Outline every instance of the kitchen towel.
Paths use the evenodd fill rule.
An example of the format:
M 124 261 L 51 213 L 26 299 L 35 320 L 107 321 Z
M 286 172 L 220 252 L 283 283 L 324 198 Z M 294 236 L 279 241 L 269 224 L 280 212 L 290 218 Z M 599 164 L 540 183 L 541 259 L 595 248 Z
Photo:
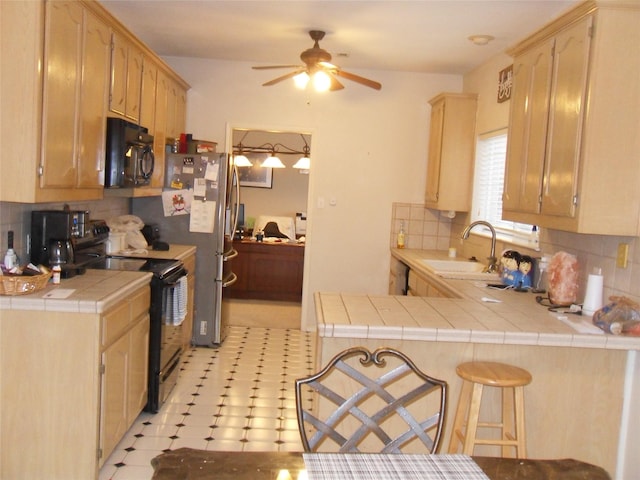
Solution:
M 186 317 L 187 311 L 187 301 L 188 296 L 187 291 L 187 277 L 183 276 L 177 281 L 171 292 L 167 295 L 165 308 L 166 318 L 165 323 L 177 326 L 181 325 Z

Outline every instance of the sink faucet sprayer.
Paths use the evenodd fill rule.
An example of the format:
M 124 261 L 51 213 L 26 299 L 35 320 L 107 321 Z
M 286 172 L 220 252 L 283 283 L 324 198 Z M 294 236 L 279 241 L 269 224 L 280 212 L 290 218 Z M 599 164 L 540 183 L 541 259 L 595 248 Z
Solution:
M 492 235 L 490 257 L 488 257 L 489 263 L 485 270 L 485 271 L 490 273 L 494 273 L 498 271 L 497 259 L 495 255 L 496 237 L 496 232 L 494 227 L 487 221 L 479 220 L 480 221 L 475 221 L 468 225 L 464 230 L 461 237 L 464 240 L 468 239 L 470 231 L 477 225 L 483 225 L 490 229 Z

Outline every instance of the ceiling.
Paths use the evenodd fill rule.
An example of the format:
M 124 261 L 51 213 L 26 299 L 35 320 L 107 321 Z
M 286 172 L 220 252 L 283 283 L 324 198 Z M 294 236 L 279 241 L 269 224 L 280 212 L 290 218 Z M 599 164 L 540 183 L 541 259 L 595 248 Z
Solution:
M 257 65 L 280 64 L 301 64 L 299 53 L 313 45 L 307 31 L 314 29 L 324 30 L 328 33 L 319 45 L 333 55 L 333 63 L 345 69 L 389 70 L 431 73 L 464 74 L 515 43 L 575 4 L 579 0 L 415 0 L 411 1 L 325 0 L 306 1 L 182 0 L 101 0 L 102 4 L 137 36 L 161 56 L 191 57 L 250 62 Z M 473 45 L 467 38 L 472 35 L 490 35 L 496 38 L 486 46 Z

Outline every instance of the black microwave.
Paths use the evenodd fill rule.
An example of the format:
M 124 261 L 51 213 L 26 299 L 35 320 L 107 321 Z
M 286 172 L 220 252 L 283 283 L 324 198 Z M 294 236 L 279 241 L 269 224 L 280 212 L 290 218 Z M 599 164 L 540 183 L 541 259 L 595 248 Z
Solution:
M 107 118 L 106 149 L 105 188 L 119 188 L 145 186 L 149 184 L 154 170 L 153 136 L 148 133 L 148 129 L 119 118 Z

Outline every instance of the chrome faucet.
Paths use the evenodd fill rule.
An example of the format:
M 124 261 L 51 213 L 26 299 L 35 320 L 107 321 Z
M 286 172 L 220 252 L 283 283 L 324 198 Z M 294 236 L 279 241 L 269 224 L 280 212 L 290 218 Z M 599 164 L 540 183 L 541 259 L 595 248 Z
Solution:
M 498 268 L 497 259 L 495 255 L 496 237 L 496 233 L 495 229 L 489 222 L 481 220 L 473 222 L 466 227 L 460 237 L 464 240 L 468 239 L 471 230 L 478 225 L 483 225 L 490 229 L 492 235 L 490 257 L 488 257 L 489 263 L 487 267 L 485 268 L 485 272 L 492 273 L 498 272 Z

